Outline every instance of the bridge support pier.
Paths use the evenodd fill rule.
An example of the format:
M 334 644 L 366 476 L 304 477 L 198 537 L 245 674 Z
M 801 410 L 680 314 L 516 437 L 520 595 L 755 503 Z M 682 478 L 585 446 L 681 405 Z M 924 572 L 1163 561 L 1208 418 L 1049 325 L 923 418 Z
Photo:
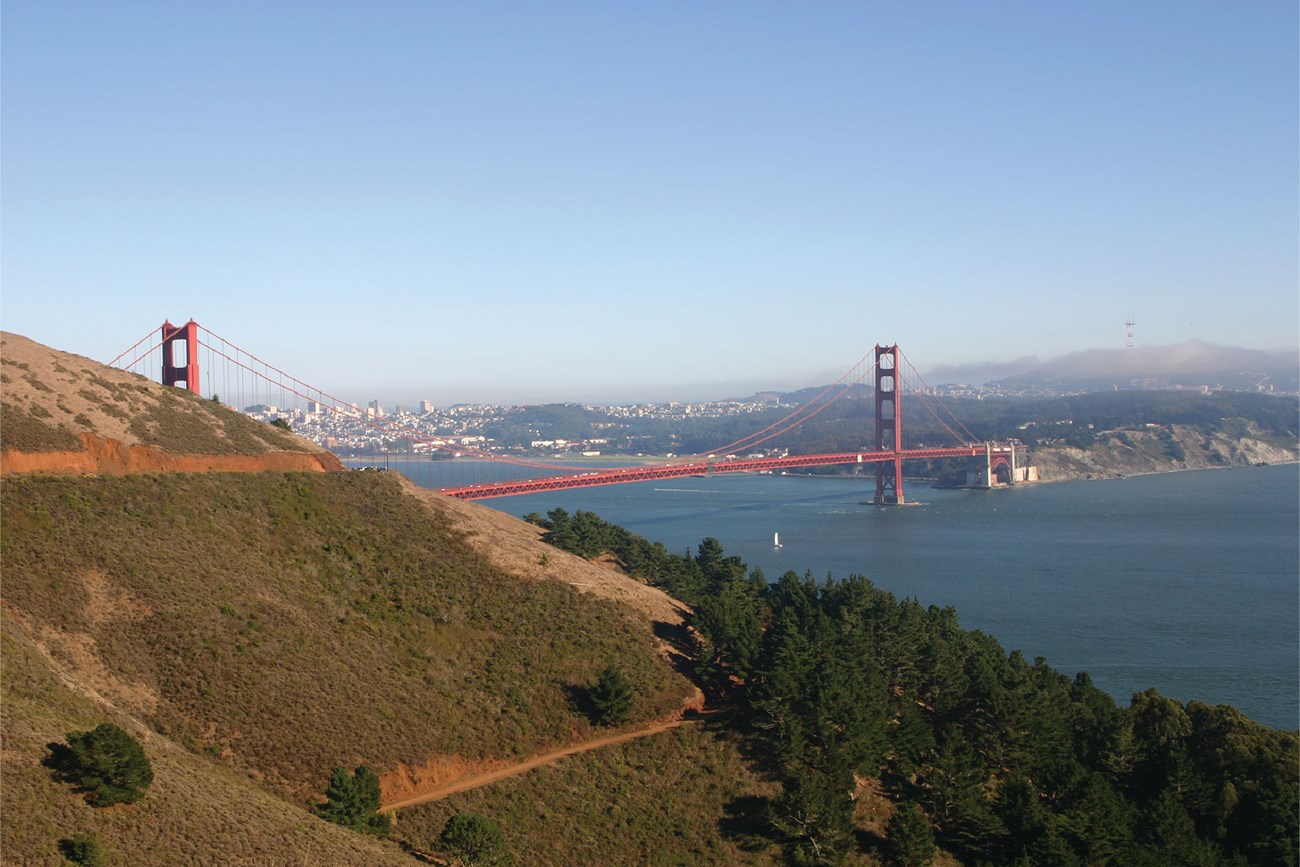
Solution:
M 969 459 L 964 487 L 984 489 L 1014 485 L 1018 483 L 1038 481 L 1037 466 L 1020 464 L 1023 454 L 1018 452 L 1016 442 L 1004 446 L 985 442 L 985 454 Z

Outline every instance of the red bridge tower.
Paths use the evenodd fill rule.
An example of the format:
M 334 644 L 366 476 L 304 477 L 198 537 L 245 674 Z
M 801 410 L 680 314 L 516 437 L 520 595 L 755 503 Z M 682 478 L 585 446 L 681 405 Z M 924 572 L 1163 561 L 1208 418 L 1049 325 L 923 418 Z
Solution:
M 875 505 L 900 505 L 905 503 L 902 487 L 902 431 L 901 412 L 899 402 L 901 391 L 898 380 L 898 348 L 896 344 L 891 346 L 875 346 L 875 422 L 876 438 L 875 447 L 877 452 L 893 452 L 893 459 L 877 462 Z
M 173 326 L 169 321 L 165 321 L 162 327 L 162 348 L 163 352 L 162 381 L 163 385 L 176 385 L 183 382 L 188 390 L 196 394 L 200 394 L 197 323 L 192 319 L 183 326 Z M 183 357 L 177 359 L 178 342 L 183 350 Z

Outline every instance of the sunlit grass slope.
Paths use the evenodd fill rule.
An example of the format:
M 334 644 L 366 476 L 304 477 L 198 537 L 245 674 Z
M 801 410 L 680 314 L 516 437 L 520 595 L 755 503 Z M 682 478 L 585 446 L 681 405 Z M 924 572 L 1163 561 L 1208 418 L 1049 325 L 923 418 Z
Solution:
M 57 843 L 76 834 L 90 834 L 100 844 L 109 865 L 385 865 L 409 865 L 411 861 L 394 843 L 381 843 L 322 821 L 300 808 L 258 788 L 246 776 L 206 756 L 196 755 L 139 726 L 130 716 L 107 708 L 61 666 L 46 657 L 6 612 L 0 639 L 4 675 L 0 692 L 0 728 L 3 732 L 3 762 L 0 766 L 0 802 L 4 809 L 0 827 L 0 864 L 66 865 Z M 143 741 L 154 771 L 154 782 L 141 802 L 104 809 L 93 808 L 40 764 L 49 743 L 63 740 L 69 731 L 85 731 L 108 719 L 125 727 Z
M 46 347 L 20 335 L 0 331 L 0 418 L 0 449 L 37 452 L 83 449 L 82 434 L 158 448 L 174 454 L 255 456 L 271 451 L 322 452 L 322 448 L 273 426 L 263 424 L 212 400 L 74 355 Z
M 573 692 L 609 663 L 621 668 L 638 689 L 633 719 L 656 717 L 676 709 L 693 689 L 656 651 L 649 621 L 556 581 L 530 581 L 499 571 L 461 540 L 451 518 L 404 494 L 396 480 L 377 473 L 225 474 L 8 478 L 3 482 L 3 544 L 0 549 L 7 641 L 34 648 L 30 653 L 5 653 L 4 681 L 9 693 L 33 676 L 31 659 L 49 658 L 65 681 L 98 698 L 99 706 L 178 746 L 193 760 L 234 771 L 220 780 L 251 779 L 300 808 L 317 798 L 333 766 L 367 765 L 380 772 L 449 753 L 467 758 L 524 756 L 581 737 L 591 725 L 574 707 Z M 6 725 L 5 774 L 40 779 L 41 738 L 58 739 L 67 728 L 90 727 L 100 717 L 85 700 L 62 710 L 39 708 L 39 689 L 28 696 L 29 714 L 51 716 L 21 745 Z M 54 831 L 44 807 L 17 822 L 5 797 L 5 835 L 27 851 Z
M 462 811 L 490 816 L 500 827 L 516 863 L 556 867 L 579 864 L 602 865 L 772 865 L 785 863 L 781 848 L 761 834 L 764 800 L 779 788 L 756 777 L 738 751 L 736 738 L 711 725 L 690 725 L 618 746 L 591 752 L 444 800 L 400 812 L 396 832 L 419 848 L 433 848 L 447 818 Z

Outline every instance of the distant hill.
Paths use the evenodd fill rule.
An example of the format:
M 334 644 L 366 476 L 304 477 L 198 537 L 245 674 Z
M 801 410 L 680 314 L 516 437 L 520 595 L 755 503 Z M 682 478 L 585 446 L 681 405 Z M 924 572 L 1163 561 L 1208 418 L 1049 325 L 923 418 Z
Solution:
M 1300 390 L 1300 351 L 1266 351 L 1214 345 L 1196 339 L 1172 346 L 1083 351 L 1044 361 L 1030 356 L 1003 363 L 936 367 L 925 375 L 930 384 L 960 383 L 1018 388 L 1035 387 L 1066 391 L 1085 391 L 1121 388 L 1219 387 L 1231 389 L 1294 392 Z
M 1206 393 L 1189 389 L 1109 389 L 1052 396 L 956 396 L 937 399 L 916 394 L 903 401 L 902 420 L 910 442 L 953 444 L 951 419 L 959 419 L 964 433 L 975 441 L 1016 439 L 1029 446 L 1042 481 L 1122 476 L 1192 469 L 1296 462 L 1300 457 L 1297 396 L 1226 390 Z M 798 453 L 853 451 L 870 442 L 874 432 L 874 403 L 865 387 L 849 394 L 854 400 L 839 401 L 790 434 L 773 437 L 768 444 Z M 914 463 L 908 470 L 927 477 L 950 476 L 961 463 L 936 461 L 930 464 Z M 812 389 L 799 393 L 798 399 L 811 399 L 825 389 Z M 824 472 L 843 472 L 833 466 Z

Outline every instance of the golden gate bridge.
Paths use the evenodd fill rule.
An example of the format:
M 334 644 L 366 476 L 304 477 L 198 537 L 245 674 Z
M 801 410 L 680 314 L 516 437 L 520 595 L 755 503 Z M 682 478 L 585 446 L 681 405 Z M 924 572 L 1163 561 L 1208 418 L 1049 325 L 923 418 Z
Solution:
M 192 320 L 179 326 L 167 322 L 143 337 L 109 364 L 200 395 L 221 396 L 228 407 L 271 405 L 317 413 L 332 413 L 365 426 L 381 435 L 404 439 L 459 456 L 546 472 L 545 476 L 440 487 L 441 493 L 467 500 L 709 474 L 768 472 L 832 465 L 872 466 L 875 472 L 875 505 L 900 505 L 906 502 L 902 485 L 904 460 L 964 458 L 977 464 L 970 476 L 975 486 L 986 487 L 1026 480 L 1024 446 L 1014 442 L 979 441 L 934 394 L 896 345 L 877 345 L 830 386 L 761 430 L 725 445 L 690 457 L 629 467 L 591 469 L 550 463 L 469 446 L 462 441 L 417 430 L 399 419 L 385 418 L 310 385 L 241 348 Z M 734 452 L 749 450 L 791 432 L 864 383 L 872 386 L 874 405 L 874 442 L 856 451 L 740 457 Z M 954 441 L 947 445 L 905 445 L 902 408 L 905 395 L 923 406 Z

